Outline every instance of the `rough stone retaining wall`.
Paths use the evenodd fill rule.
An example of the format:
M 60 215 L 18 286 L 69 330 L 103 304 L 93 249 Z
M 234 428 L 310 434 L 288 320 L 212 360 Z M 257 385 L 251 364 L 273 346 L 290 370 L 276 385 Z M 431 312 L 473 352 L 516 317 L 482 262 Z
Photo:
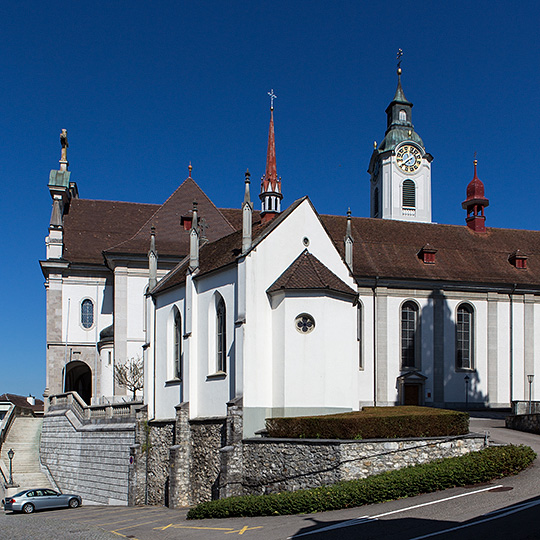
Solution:
M 135 440 L 135 422 L 121 422 L 103 419 L 99 423 L 83 424 L 71 410 L 48 412 L 44 418 L 41 438 L 40 453 L 42 461 L 49 469 L 59 488 L 65 492 L 74 492 L 80 494 L 85 502 L 104 504 L 128 505 L 128 481 L 130 449 Z
M 274 439 L 250 439 L 243 441 L 243 494 L 261 494 L 310 488 L 333 484 L 340 481 L 366 477 L 386 471 L 427 462 L 442 458 L 457 456 L 482 449 L 484 445 L 484 437 L 478 434 L 460 437 L 417 439 L 348 441 L 324 440 Z
M 519 415 L 511 416 L 506 417 L 505 423 L 507 428 L 531 433 L 540 434 L 540 414 L 523 414 Z

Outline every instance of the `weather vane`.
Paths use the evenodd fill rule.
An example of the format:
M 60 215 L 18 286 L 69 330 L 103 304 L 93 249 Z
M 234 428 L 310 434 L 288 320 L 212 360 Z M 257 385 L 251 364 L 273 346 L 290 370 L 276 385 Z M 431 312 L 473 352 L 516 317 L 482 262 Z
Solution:
M 274 93 L 273 89 L 270 90 L 272 91 L 268 92 L 268 94 L 270 96 L 271 102 L 271 108 L 273 111 L 273 102 L 276 97 L 277 99 L 277 97 Z
M 402 67 L 401 66 L 401 59 L 403 55 L 403 52 L 401 48 L 399 48 L 397 53 L 396 60 L 398 60 L 397 65 L 398 68 Z

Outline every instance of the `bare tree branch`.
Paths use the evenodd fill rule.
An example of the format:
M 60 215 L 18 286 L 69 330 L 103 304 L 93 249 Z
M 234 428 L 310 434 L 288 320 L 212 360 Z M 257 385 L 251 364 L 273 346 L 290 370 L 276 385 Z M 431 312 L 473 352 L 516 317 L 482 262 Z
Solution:
M 137 390 L 143 389 L 144 383 L 144 368 L 143 359 L 139 356 L 131 358 L 122 364 L 115 364 L 114 371 L 114 375 L 117 383 L 121 386 L 123 386 L 133 393 L 133 400 L 135 400 Z

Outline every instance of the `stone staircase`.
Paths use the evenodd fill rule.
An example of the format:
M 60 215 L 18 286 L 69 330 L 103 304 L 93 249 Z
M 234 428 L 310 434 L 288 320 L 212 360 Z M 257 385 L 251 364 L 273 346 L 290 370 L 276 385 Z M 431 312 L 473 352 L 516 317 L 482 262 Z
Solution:
M 2 467 L 9 481 L 9 459 L 7 453 L 11 448 L 14 452 L 13 465 L 13 481 L 19 487 L 8 489 L 6 494 L 10 495 L 23 489 L 45 487 L 54 489 L 46 475 L 42 471 L 39 456 L 39 450 L 41 431 L 43 419 L 34 417 L 19 416 L 14 419 L 7 436 L 2 446 L 0 457 L 3 462 Z

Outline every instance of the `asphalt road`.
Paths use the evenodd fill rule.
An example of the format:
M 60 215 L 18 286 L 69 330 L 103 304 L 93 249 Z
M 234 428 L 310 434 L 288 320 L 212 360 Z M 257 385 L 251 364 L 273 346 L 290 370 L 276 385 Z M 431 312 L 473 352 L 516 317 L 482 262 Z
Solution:
M 28 516 L 8 514 L 0 515 L 0 540 L 42 540 L 68 539 L 103 540 L 123 538 L 142 540 L 193 540 L 240 536 L 263 540 L 282 540 L 290 538 L 303 538 L 307 540 L 334 539 L 344 540 L 353 539 L 418 540 L 422 538 L 451 539 L 540 539 L 540 458 L 531 468 L 519 475 L 485 485 L 457 488 L 407 499 L 353 509 L 311 515 L 190 521 L 185 520 L 186 511 L 157 507 L 114 507 L 84 506 L 78 509 L 43 512 Z M 492 442 L 530 445 L 540 456 L 540 436 L 503 429 L 503 421 L 486 413 L 471 420 L 471 431 L 481 432 L 488 431 Z

